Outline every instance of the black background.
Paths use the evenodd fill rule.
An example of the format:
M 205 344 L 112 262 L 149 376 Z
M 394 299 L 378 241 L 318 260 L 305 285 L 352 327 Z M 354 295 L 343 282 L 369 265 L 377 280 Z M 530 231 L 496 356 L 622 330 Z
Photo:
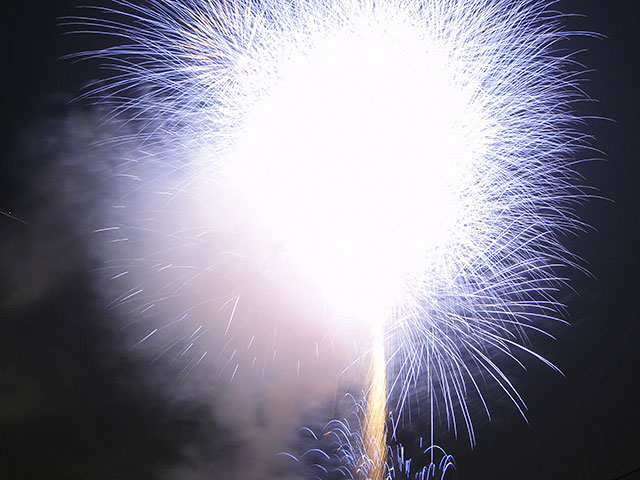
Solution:
M 41 167 L 36 159 L 18 156 L 25 129 L 43 117 L 65 109 L 65 95 L 75 96 L 86 83 L 100 74 L 93 63 L 77 64 L 59 58 L 67 53 L 94 48 L 89 39 L 63 35 L 66 29 L 59 26 L 61 16 L 74 14 L 75 0 L 16 3 L 3 8 L 2 104 L 4 120 L 0 185 L 0 210 L 15 212 L 30 225 L 1 215 L 0 234 L 4 235 L 2 292 L 31 288 L 49 270 L 59 278 L 48 292 L 19 309 L 3 308 L 0 342 L 0 478 L 154 478 L 158 467 L 182 458 L 181 444 L 195 437 L 232 457 L 241 446 L 233 446 L 233 438 L 217 428 L 207 409 L 194 400 L 178 406 L 158 395 L 145 367 L 135 363 L 122 352 L 124 341 L 103 325 L 111 319 L 94 301 L 89 283 L 89 259 L 84 259 L 79 239 L 69 238 L 59 244 L 57 254 L 73 258 L 72 269 L 38 249 L 38 225 L 33 226 L 43 199 L 31 195 L 28 185 Z M 580 208 L 581 217 L 595 229 L 569 242 L 571 250 L 586 259 L 593 278 L 575 273 L 573 280 L 574 291 L 565 295 L 571 327 L 554 328 L 558 341 L 544 344 L 538 349 L 564 371 L 564 378 L 536 364 L 514 380 L 529 407 L 527 424 L 516 413 L 499 410 L 496 421 L 478 425 L 478 445 L 472 452 L 464 439 L 445 443 L 458 462 L 458 479 L 576 479 L 611 480 L 640 467 L 639 302 L 640 199 L 638 129 L 639 32 L 636 1 L 567 0 L 558 3 L 560 11 L 585 14 L 569 21 L 571 27 L 603 34 L 604 39 L 584 38 L 574 40 L 579 48 L 588 49 L 579 58 L 591 71 L 584 90 L 599 102 L 580 107 L 594 116 L 611 119 L 589 121 L 588 128 L 608 161 L 582 165 L 579 171 L 611 201 L 595 200 Z

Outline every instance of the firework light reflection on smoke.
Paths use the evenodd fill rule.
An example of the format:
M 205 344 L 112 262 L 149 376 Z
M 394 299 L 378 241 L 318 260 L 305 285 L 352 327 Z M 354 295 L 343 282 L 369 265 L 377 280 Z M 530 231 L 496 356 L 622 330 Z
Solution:
M 374 0 L 179 1 L 150 0 L 142 6 L 119 0 L 120 20 L 94 22 L 98 30 L 127 38 L 125 43 L 97 53 L 101 58 L 113 61 L 120 74 L 105 86 L 106 97 L 154 127 L 147 135 L 171 136 L 192 154 L 177 167 L 186 180 L 171 191 L 173 196 L 190 195 L 204 206 L 202 229 L 221 232 L 239 219 L 268 244 L 279 246 L 277 258 L 264 246 L 233 246 L 235 256 L 273 272 L 293 272 L 341 317 L 372 331 L 382 331 L 393 408 L 399 417 L 415 385 L 421 385 L 418 401 L 440 404 L 450 427 L 458 432 L 460 415 L 472 445 L 475 439 L 467 398 L 475 396 L 490 414 L 483 395 L 485 378 L 496 382 L 524 415 L 525 404 L 495 358 L 509 358 L 518 363 L 522 352 L 555 367 L 528 347 L 526 331 L 541 331 L 541 320 L 558 318 L 561 307 L 552 296 L 562 282 L 558 268 L 576 263 L 561 242 L 563 235 L 583 228 L 572 207 L 584 196 L 569 162 L 585 141 L 569 105 L 582 98 L 572 56 L 556 49 L 569 34 L 560 28 L 560 17 L 546 1 L 423 0 Z M 211 264 L 181 285 L 191 285 Z

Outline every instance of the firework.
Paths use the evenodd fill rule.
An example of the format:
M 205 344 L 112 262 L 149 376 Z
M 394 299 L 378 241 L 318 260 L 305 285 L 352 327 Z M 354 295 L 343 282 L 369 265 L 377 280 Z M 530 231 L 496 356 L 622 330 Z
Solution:
M 317 435 L 311 428 L 306 427 L 300 430 L 300 443 L 311 447 L 298 456 L 288 453 L 281 453 L 281 455 L 307 465 L 311 474 L 316 478 L 372 479 L 377 476 L 384 480 L 401 480 L 405 479 L 426 480 L 442 480 L 450 477 L 448 473 L 455 469 L 454 459 L 441 448 L 435 445 L 423 448 L 423 438 L 418 438 L 412 450 L 423 452 L 413 459 L 406 456 L 404 446 L 398 442 L 393 435 L 390 439 L 390 445 L 385 447 L 385 458 L 380 469 L 381 459 L 369 457 L 371 439 L 367 438 L 366 432 L 371 431 L 371 419 L 370 408 L 363 391 L 363 398 L 358 401 L 349 393 L 343 399 L 349 414 L 343 418 L 329 421 Z M 393 422 L 389 421 L 389 428 L 393 429 Z
M 97 30 L 125 40 L 96 54 L 109 61 L 119 74 L 96 90 L 130 117 L 144 122 L 144 138 L 177 144 L 182 154 L 163 155 L 154 178 L 174 184 L 162 191 L 171 209 L 185 196 L 191 199 L 180 216 L 190 213 L 193 219 L 172 230 L 172 238 L 199 244 L 206 235 L 208 249 L 232 257 L 241 270 L 259 275 L 270 272 L 284 288 L 297 282 L 337 318 L 370 332 L 363 356 L 372 358 L 369 405 L 376 404 L 367 450 L 369 457 L 382 457 L 388 396 L 399 418 L 411 394 L 429 405 L 431 429 L 436 404 L 457 433 L 461 418 L 472 444 L 475 438 L 467 399 L 475 396 L 490 414 L 482 393 L 487 379 L 499 385 L 524 416 L 524 403 L 496 359 L 505 357 L 517 363 L 522 352 L 555 367 L 528 347 L 527 331 L 542 331 L 542 321 L 559 319 L 560 306 L 553 294 L 563 282 L 558 269 L 576 262 L 562 244 L 562 236 L 582 229 L 573 207 L 584 195 L 571 168 L 572 157 L 586 143 L 570 105 L 583 97 L 579 88 L 579 68 L 560 45 L 570 34 L 561 29 L 560 18 L 547 1 L 481 0 L 280 0 L 268 1 L 152 0 L 139 4 L 116 0 L 117 11 L 107 10 L 108 19 L 89 23 Z M 146 312 L 156 297 L 168 298 L 220 270 L 220 260 L 191 268 L 168 295 L 133 286 L 117 302 L 141 298 L 140 309 Z M 137 263 L 142 277 L 175 268 L 174 247 L 155 246 L 155 261 Z M 240 223 L 257 241 L 230 244 L 228 232 Z M 230 324 L 241 296 L 227 295 L 226 304 L 233 305 Z M 190 346 L 199 335 L 197 329 L 184 335 Z M 180 181 L 168 180 L 163 171 L 179 172 Z

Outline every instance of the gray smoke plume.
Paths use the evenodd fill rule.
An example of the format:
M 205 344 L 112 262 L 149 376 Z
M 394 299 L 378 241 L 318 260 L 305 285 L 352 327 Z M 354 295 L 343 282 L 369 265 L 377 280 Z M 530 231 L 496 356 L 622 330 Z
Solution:
M 9 155 L 14 190 L 22 191 L 11 198 L 20 216 L 2 218 L 2 323 L 3 381 L 8 387 L 1 396 L 2 450 L 12 452 L 12 468 L 32 478 L 213 478 L 232 479 L 299 478 L 295 462 L 278 452 L 298 452 L 298 428 L 311 423 L 321 426 L 338 394 L 337 378 L 348 363 L 348 349 L 328 327 L 325 311 L 298 294 L 301 287 L 293 280 L 287 288 L 255 256 L 278 256 L 278 249 L 244 227 L 212 189 L 216 180 L 195 178 L 189 168 L 192 152 L 182 146 L 145 141 L 125 119 L 112 120 L 99 107 L 74 105 L 35 121 Z

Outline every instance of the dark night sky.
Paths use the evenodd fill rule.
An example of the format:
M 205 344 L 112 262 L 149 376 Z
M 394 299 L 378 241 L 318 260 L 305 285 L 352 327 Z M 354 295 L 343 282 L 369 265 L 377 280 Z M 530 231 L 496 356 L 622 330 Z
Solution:
M 163 388 L 152 366 L 133 357 L 118 330 L 108 327 L 111 313 L 103 309 L 91 287 L 92 257 L 55 209 L 43 215 L 48 197 L 32 185 L 51 159 L 46 153 L 47 138 L 37 138 L 38 149 L 23 154 L 33 132 L 46 132 L 46 124 L 71 109 L 65 102 L 98 74 L 94 64 L 76 64 L 58 59 L 64 54 L 93 47 L 87 39 L 65 35 L 58 18 L 73 13 L 74 0 L 15 2 L 4 9 L 3 99 L 4 133 L 0 171 L 0 210 L 15 212 L 30 224 L 0 216 L 0 242 L 3 258 L 0 268 L 0 316 L 0 478 L 102 479 L 155 478 L 160 466 L 189 461 L 194 452 L 214 463 L 222 457 L 229 461 L 241 451 L 232 433 L 217 425 L 211 407 L 202 399 L 157 393 Z M 574 290 L 564 293 L 570 327 L 552 327 L 558 342 L 542 342 L 536 349 L 564 370 L 564 377 L 529 361 L 529 371 L 516 374 L 515 382 L 529 407 L 527 425 L 512 408 L 498 404 L 495 422 L 477 422 L 478 445 L 472 452 L 463 438 L 456 442 L 444 433 L 444 443 L 460 464 L 457 479 L 577 479 L 611 480 L 640 467 L 640 385 L 640 324 L 637 311 L 640 232 L 640 170 L 638 136 L 640 35 L 637 20 L 640 10 L 635 1 L 561 0 L 558 9 L 586 15 L 571 21 L 576 28 L 604 34 L 604 39 L 583 38 L 574 41 L 587 51 L 579 59 L 591 70 L 585 90 L 599 102 L 580 107 L 594 116 L 612 119 L 589 121 L 588 129 L 596 136 L 595 147 L 604 152 L 608 161 L 583 164 L 579 171 L 611 201 L 594 200 L 579 209 L 582 218 L 595 229 L 569 242 L 571 249 L 585 259 L 594 278 L 572 273 Z M 208 478 L 228 478 L 218 469 Z M 49 237 L 44 248 L 42 235 Z

